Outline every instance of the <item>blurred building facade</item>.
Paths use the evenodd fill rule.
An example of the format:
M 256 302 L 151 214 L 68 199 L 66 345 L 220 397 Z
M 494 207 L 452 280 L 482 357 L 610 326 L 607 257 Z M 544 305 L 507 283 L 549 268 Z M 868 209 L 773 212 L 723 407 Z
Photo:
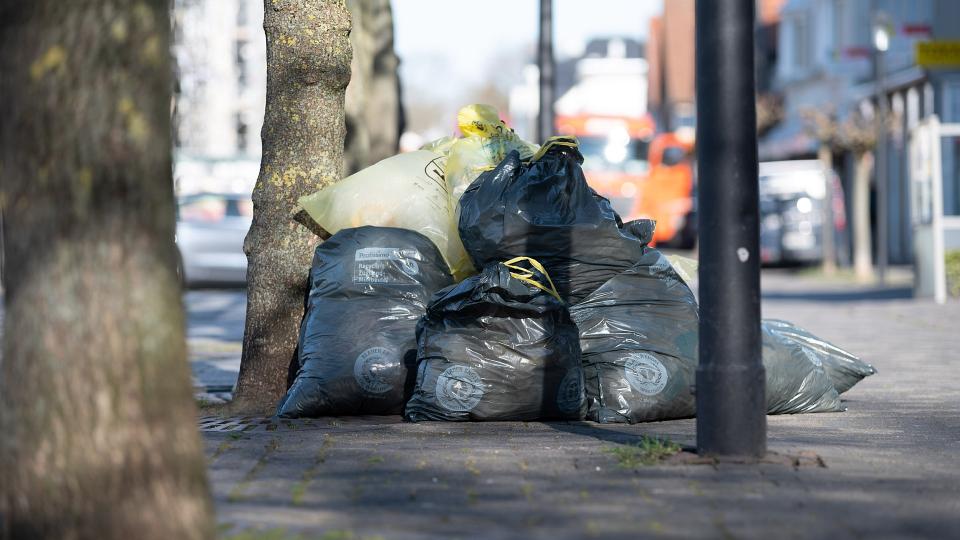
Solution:
M 695 0 L 669 0 L 664 3 L 662 16 L 651 18 L 647 43 L 648 81 L 648 106 L 660 131 L 675 131 L 681 128 L 693 128 L 695 116 L 695 42 L 693 38 L 695 27 Z
M 648 99 L 649 109 L 660 131 L 694 130 L 696 121 L 695 73 L 695 0 L 671 0 L 664 3 L 662 16 L 650 18 L 646 58 L 649 66 Z M 756 0 L 757 26 L 757 80 L 758 90 L 762 95 L 771 89 L 773 73 L 776 65 L 777 35 L 781 11 L 787 0 Z
M 177 65 L 178 83 L 175 99 L 176 124 L 175 145 L 180 152 L 186 155 L 220 159 L 242 156 L 259 156 L 261 152 L 260 131 L 263 123 L 266 77 L 266 48 L 263 27 L 263 2 L 259 0 L 176 0 L 174 6 L 174 53 Z
M 178 76 L 174 108 L 176 162 L 175 175 L 181 192 L 208 191 L 251 191 L 257 176 L 262 148 L 261 141 L 266 95 L 266 40 L 263 28 L 263 0 L 175 0 L 173 13 L 174 27 L 174 51 Z M 400 100 L 399 61 L 393 49 L 393 19 L 389 0 L 349 0 L 347 4 L 352 16 L 351 44 L 353 49 L 351 81 L 346 92 L 347 138 L 345 142 L 345 173 L 349 174 L 396 153 L 404 119 Z
M 555 113 L 560 116 L 592 115 L 597 116 L 639 118 L 648 113 L 648 70 L 644 43 L 628 37 L 615 36 L 592 39 L 585 44 L 583 53 L 577 57 L 557 60 L 555 68 L 555 90 L 558 97 L 554 105 Z M 539 107 L 539 71 L 536 63 L 528 63 L 523 68 L 521 81 L 511 87 L 508 93 L 508 115 L 510 124 L 520 137 L 530 141 L 536 138 L 536 124 Z
M 567 88 L 558 88 L 558 98 L 554 107 L 557 115 L 566 116 L 587 115 L 596 116 L 641 118 L 647 113 L 647 63 L 643 56 L 643 45 L 635 40 L 617 37 L 591 40 L 587 45 L 583 56 L 574 63 L 574 84 Z
M 770 88 L 781 94 L 783 102 L 783 120 L 761 139 L 759 148 L 761 160 L 786 159 L 814 157 L 820 143 L 812 136 L 805 118 L 812 110 L 830 114 L 841 120 L 855 111 L 867 117 L 876 115 L 878 94 L 887 100 L 891 127 L 887 140 L 886 163 L 888 234 L 887 250 L 892 263 L 911 263 L 913 251 L 912 241 L 911 194 L 907 153 L 909 131 L 925 116 L 936 113 L 943 122 L 960 122 L 960 73 L 956 70 L 926 70 L 915 63 L 915 48 L 918 41 L 960 39 L 960 3 L 953 0 L 789 0 L 782 7 L 777 38 L 776 66 Z M 944 148 L 944 214 L 960 215 L 960 189 L 955 148 Z M 851 154 L 841 154 L 834 160 L 849 202 L 854 163 Z M 873 31 L 879 23 L 889 32 L 889 47 L 879 63 L 873 40 Z

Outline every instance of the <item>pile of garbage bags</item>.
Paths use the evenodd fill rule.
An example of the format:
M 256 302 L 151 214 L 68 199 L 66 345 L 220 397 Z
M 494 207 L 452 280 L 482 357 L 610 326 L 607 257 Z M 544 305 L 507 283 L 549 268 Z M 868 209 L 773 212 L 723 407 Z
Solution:
M 649 246 L 656 224 L 648 219 L 624 223 L 608 202 L 589 187 L 581 167 L 583 161 L 576 139 L 556 136 L 540 147 L 519 139 L 489 106 L 473 105 L 461 110 L 457 120 L 463 137 L 445 137 L 429 143 L 418 151 L 394 156 L 300 200 L 300 206 L 330 238 L 317 247 L 311 272 L 310 293 L 299 339 L 299 373 L 277 410 L 284 417 L 362 414 L 402 414 L 409 420 L 581 420 L 635 423 L 694 416 L 699 316 L 696 298 L 687 283 L 696 272 L 695 262 L 666 256 Z M 840 395 L 876 369 L 855 356 L 785 321 L 763 320 L 762 327 L 767 406 L 769 414 L 843 411 Z

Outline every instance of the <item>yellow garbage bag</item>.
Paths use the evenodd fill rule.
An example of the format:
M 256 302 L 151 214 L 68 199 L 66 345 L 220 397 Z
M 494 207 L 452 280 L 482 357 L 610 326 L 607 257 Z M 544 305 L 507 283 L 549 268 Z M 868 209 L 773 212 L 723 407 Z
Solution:
M 418 150 L 385 159 L 317 192 L 299 199 L 299 205 L 318 225 L 332 235 L 343 229 L 368 225 L 401 228 L 418 232 L 429 238 L 441 251 L 455 278 L 459 280 L 476 273 L 459 237 L 456 219 L 456 207 L 451 196 L 451 188 L 444 175 L 444 156 L 428 150 Z
M 452 136 L 445 136 L 425 144 L 419 149 L 423 150 L 427 150 L 446 156 L 448 155 L 451 148 L 459 139 L 458 137 L 450 135 Z
M 451 187 L 455 203 L 470 184 L 483 172 L 492 169 L 503 160 L 510 151 L 517 150 L 523 160 L 530 158 L 537 150 L 537 145 L 524 141 L 500 119 L 497 110 L 489 105 L 475 104 L 462 107 L 458 113 L 458 125 L 464 137 L 444 137 L 426 144 L 423 149 L 433 150 L 446 156 L 446 177 Z
M 699 264 L 698 260 L 674 254 L 666 255 L 667 259 L 671 264 L 679 276 L 689 285 L 695 283 L 698 278 L 698 268 Z

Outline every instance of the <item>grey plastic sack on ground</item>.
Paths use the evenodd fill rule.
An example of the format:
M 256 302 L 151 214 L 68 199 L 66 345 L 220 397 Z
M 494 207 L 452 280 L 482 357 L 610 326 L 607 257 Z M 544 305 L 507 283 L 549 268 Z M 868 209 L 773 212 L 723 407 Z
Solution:
M 808 353 L 802 345 L 772 330 L 766 321 L 762 321 L 762 358 L 766 376 L 766 401 L 768 414 L 790 414 L 816 412 L 835 412 L 844 410 L 837 392 L 819 357 Z
M 572 303 L 582 299 L 609 279 L 633 265 L 643 252 L 643 244 L 627 231 L 607 200 L 597 194 L 588 186 L 581 167 L 583 159 L 574 141 L 558 138 L 550 140 L 530 163 L 522 163 L 516 151 L 512 152 L 494 169 L 480 175 L 466 190 L 459 201 L 459 230 L 464 246 L 478 269 L 519 256 L 533 257 L 545 266 L 563 299 Z
M 406 417 L 412 421 L 433 420 L 457 421 L 472 420 L 519 420 L 582 419 L 585 409 L 578 332 L 562 302 L 517 276 L 521 275 L 502 264 L 488 265 L 482 272 L 436 294 L 417 330 L 418 346 L 418 370 L 413 394 L 406 407 Z
M 847 391 L 864 378 L 877 372 L 872 365 L 865 362 L 854 355 L 830 343 L 791 323 L 782 320 L 766 319 L 763 326 L 771 333 L 776 335 L 785 340 L 791 341 L 801 346 L 805 354 L 818 360 L 832 381 L 837 392 L 841 394 Z
M 695 400 L 691 388 L 695 378 L 698 325 L 698 309 L 693 293 L 674 271 L 667 259 L 657 250 L 648 248 L 636 265 L 605 283 L 582 302 L 571 307 L 571 315 L 579 327 L 588 407 L 588 419 L 600 422 L 645 422 L 693 416 L 695 410 Z
M 571 315 L 579 327 L 588 403 L 588 418 L 600 422 L 643 422 L 692 417 L 696 411 L 693 388 L 696 378 L 698 343 L 698 307 L 693 293 L 659 251 L 649 248 L 635 266 L 610 280 L 580 303 L 570 307 Z M 837 411 L 842 410 L 838 394 L 825 370 L 798 344 L 767 329 L 764 321 L 763 344 L 763 361 L 766 372 L 767 409 L 770 414 Z
M 415 329 L 432 293 L 452 283 L 447 267 L 439 251 L 426 236 L 404 229 L 367 226 L 341 230 L 316 248 L 310 276 L 310 291 L 299 340 L 299 373 L 278 408 L 277 415 L 289 418 L 334 415 L 372 414 L 401 414 L 403 405 L 408 368 L 412 371 L 415 360 Z

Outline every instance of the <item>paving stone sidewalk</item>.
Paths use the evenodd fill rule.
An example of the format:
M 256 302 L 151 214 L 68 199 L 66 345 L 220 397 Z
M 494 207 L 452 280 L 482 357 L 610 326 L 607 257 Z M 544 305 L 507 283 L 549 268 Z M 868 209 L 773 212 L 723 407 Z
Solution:
M 615 426 L 586 423 L 405 423 L 394 417 L 329 418 L 291 422 L 257 418 L 205 419 L 202 423 L 218 517 L 228 533 L 260 528 L 280 537 L 341 539 L 498 538 L 960 538 L 960 392 L 960 302 L 940 306 L 912 299 L 904 288 L 870 289 L 843 282 L 816 281 L 791 274 L 765 274 L 764 316 L 787 319 L 863 356 L 880 370 L 845 395 L 848 412 L 769 417 L 769 449 L 782 453 L 816 452 L 827 467 L 779 465 L 636 465 L 622 448 L 644 435 L 666 437 L 683 445 L 695 444 L 694 420 Z M 221 305 L 235 310 L 243 307 L 220 297 Z M 211 336 L 190 332 L 194 340 Z

